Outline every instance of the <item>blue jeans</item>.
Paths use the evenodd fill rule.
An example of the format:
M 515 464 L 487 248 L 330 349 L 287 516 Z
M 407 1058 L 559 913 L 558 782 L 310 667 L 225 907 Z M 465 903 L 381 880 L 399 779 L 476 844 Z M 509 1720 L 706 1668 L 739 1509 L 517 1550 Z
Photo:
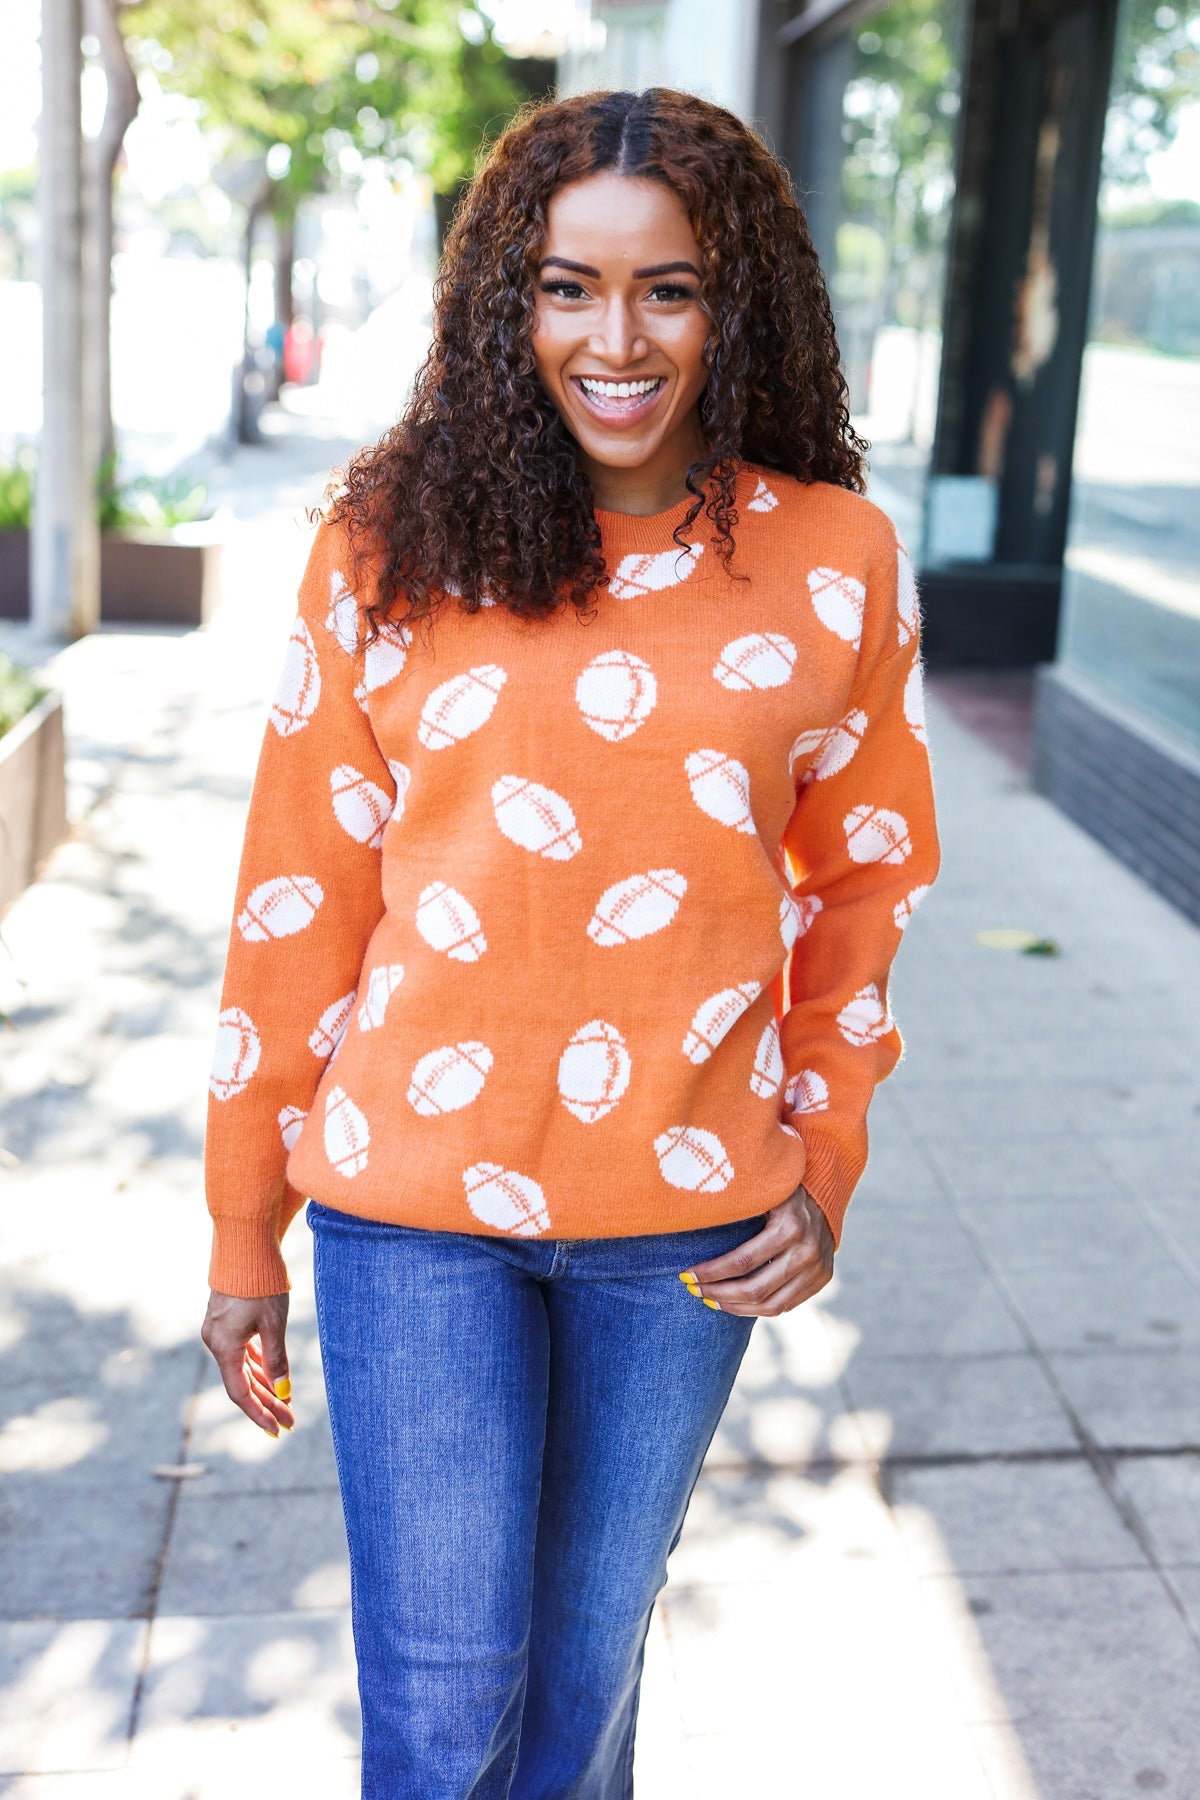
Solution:
M 651 1613 L 701 1465 L 750 1337 L 754 1320 L 712 1311 L 687 1292 L 677 1275 L 760 1230 L 761 1218 L 683 1233 L 580 1241 L 492 1238 L 364 1221 L 310 1200 L 305 1217 L 314 1234 L 318 1328 L 350 1554 L 353 1627 L 363 1719 L 363 1800 L 628 1800 L 643 1647 Z

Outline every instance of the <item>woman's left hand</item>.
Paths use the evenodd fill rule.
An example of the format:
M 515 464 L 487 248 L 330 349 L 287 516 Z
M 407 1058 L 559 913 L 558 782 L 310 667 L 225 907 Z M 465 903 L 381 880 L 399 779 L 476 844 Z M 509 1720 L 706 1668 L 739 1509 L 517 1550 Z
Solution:
M 767 1212 L 765 1228 L 735 1249 L 694 1267 L 684 1278 L 690 1292 L 715 1304 L 719 1310 L 744 1316 L 778 1316 L 795 1308 L 825 1287 L 832 1277 L 835 1252 L 833 1234 L 822 1210 L 802 1185 L 791 1196 Z

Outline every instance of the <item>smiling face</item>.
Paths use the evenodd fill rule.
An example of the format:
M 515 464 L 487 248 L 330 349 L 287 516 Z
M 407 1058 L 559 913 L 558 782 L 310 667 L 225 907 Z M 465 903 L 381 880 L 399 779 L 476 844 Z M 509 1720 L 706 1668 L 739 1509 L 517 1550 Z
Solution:
M 685 472 L 706 451 L 697 407 L 709 375 L 703 358 L 711 323 L 700 302 L 700 252 L 685 209 L 677 195 L 660 181 L 603 173 L 561 187 L 548 204 L 546 233 L 538 261 L 534 351 L 539 377 L 578 446 L 599 507 L 642 515 L 665 510 L 686 497 Z

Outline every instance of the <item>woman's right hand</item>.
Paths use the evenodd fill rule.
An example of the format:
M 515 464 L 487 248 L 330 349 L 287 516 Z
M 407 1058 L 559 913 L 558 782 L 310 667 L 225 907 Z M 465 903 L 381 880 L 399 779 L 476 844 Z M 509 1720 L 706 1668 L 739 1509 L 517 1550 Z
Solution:
M 228 1397 L 257 1425 L 273 1437 L 294 1426 L 285 1343 L 289 1298 L 288 1292 L 257 1298 L 238 1298 L 212 1290 L 200 1337 L 217 1362 Z

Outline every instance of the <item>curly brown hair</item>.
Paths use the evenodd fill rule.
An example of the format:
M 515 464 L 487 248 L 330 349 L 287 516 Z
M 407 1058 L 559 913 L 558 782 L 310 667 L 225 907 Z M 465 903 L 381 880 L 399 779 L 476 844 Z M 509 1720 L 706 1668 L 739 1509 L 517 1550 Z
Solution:
M 538 377 L 534 359 L 535 269 L 552 196 L 563 186 L 605 171 L 662 181 L 687 209 L 701 254 L 701 302 L 711 321 L 699 418 L 709 453 L 687 471 L 686 485 L 694 498 L 676 539 L 705 511 L 727 568 L 734 550 L 736 470 L 746 461 L 862 492 L 864 443 L 851 427 L 831 308 L 811 237 L 785 168 L 733 113 L 689 94 L 655 88 L 579 95 L 526 108 L 493 145 L 454 216 L 435 287 L 433 343 L 401 420 L 379 441 L 349 462 L 326 516 L 344 521 L 355 562 L 371 566 L 370 629 L 429 616 L 442 593 L 458 593 L 470 611 L 489 599 L 523 615 L 546 615 L 568 601 L 583 612 L 607 578 L 591 487 L 572 439 Z

